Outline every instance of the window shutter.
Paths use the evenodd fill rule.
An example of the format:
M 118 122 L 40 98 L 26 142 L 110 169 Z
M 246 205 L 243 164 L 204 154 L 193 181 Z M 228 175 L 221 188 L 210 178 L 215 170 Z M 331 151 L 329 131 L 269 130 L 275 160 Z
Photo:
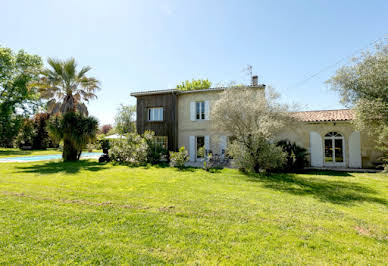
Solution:
M 209 120 L 210 118 L 210 105 L 209 101 L 205 101 L 205 120 Z
M 209 136 L 205 136 L 204 141 L 205 139 L 205 148 L 207 155 L 209 153 L 210 147 L 210 137 Z
M 195 119 L 195 102 L 190 102 L 190 118 L 193 122 Z
M 227 144 L 226 139 L 227 139 L 226 136 L 220 136 L 219 148 L 220 148 L 219 154 L 221 155 L 225 155 L 222 153 L 223 149 L 225 153 L 226 151 Z
M 195 137 L 193 136 L 189 136 L 189 151 L 190 161 L 195 161 Z

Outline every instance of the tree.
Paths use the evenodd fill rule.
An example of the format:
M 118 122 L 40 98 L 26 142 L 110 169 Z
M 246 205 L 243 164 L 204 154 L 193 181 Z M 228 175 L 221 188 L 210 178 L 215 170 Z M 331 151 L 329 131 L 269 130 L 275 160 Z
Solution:
M 199 80 L 192 79 L 192 81 L 190 81 L 186 80 L 186 81 L 181 83 L 176 86 L 176 89 L 184 91 L 194 90 L 209 89 L 211 85 L 211 82 L 207 79 L 197 79 Z
M 35 88 L 27 86 L 30 82 L 35 81 L 38 77 L 39 72 L 42 66 L 42 61 L 40 57 L 36 55 L 31 55 L 21 50 L 15 53 L 10 49 L 0 47 L 0 131 L 0 146 L 8 147 L 13 145 L 13 141 L 23 123 L 24 115 L 28 114 L 34 111 L 40 106 L 37 92 Z
M 216 101 L 212 108 L 211 115 L 214 125 L 220 132 L 224 132 L 231 135 L 234 139 L 228 148 L 228 154 L 233 157 L 235 163 L 242 169 L 248 171 L 258 172 L 262 170 L 270 170 L 280 167 L 285 163 L 286 155 L 274 142 L 279 132 L 286 126 L 290 126 L 295 120 L 290 115 L 288 106 L 276 102 L 277 95 L 271 92 L 265 96 L 263 89 L 244 87 L 231 87 L 223 92 L 219 100 Z
M 49 145 L 50 141 L 47 129 L 47 123 L 50 117 L 51 116 L 47 113 L 36 113 L 33 120 L 34 124 L 34 134 L 35 132 L 33 139 L 33 149 L 46 149 Z
M 66 161 L 74 161 L 79 160 L 83 149 L 87 143 L 95 140 L 97 132 L 98 126 L 98 121 L 93 117 L 86 117 L 80 113 L 74 112 L 68 112 L 62 115 L 56 115 L 52 117 L 49 121 L 48 126 L 48 130 L 51 137 L 56 141 L 63 140 L 64 146 L 62 158 Z
M 374 51 L 367 51 L 362 53 L 361 56 L 353 59 L 353 64 L 341 67 L 332 78 L 327 81 L 331 88 L 339 92 L 341 96 L 341 102 L 348 106 L 353 107 L 355 114 L 354 124 L 357 129 L 365 131 L 370 135 L 376 137 L 376 148 L 382 151 L 383 155 L 383 159 L 386 163 L 386 167 L 388 167 L 388 41 L 381 43 L 376 46 Z
M 88 66 L 84 67 L 77 71 L 77 64 L 73 58 L 63 61 L 49 58 L 48 63 L 50 67 L 43 70 L 39 82 L 33 85 L 38 87 L 42 98 L 48 99 L 47 106 L 49 114 L 58 114 L 50 120 L 49 127 L 49 133 L 57 140 L 63 140 L 64 144 L 63 153 L 63 160 L 68 161 L 79 160 L 82 150 L 87 143 L 94 138 L 98 128 L 98 123 L 96 119 L 92 117 L 88 117 L 88 111 L 85 103 L 97 97 L 95 93 L 100 88 L 98 79 L 85 76 L 92 68 Z
M 106 124 L 102 126 L 101 129 L 101 133 L 105 135 L 111 130 L 113 129 L 112 125 L 110 124 Z
M 40 82 L 33 85 L 38 85 L 41 98 L 48 99 L 47 106 L 48 112 L 51 114 L 64 114 L 70 112 L 78 112 L 84 115 L 88 116 L 88 111 L 85 103 L 89 103 L 89 100 L 97 98 L 95 92 L 100 89 L 100 83 L 95 77 L 87 77 L 86 74 L 91 70 L 91 66 L 86 66 L 77 71 L 77 64 L 74 57 L 64 61 L 50 58 L 47 61 L 50 67 L 43 70 Z
M 118 133 L 120 134 L 124 134 L 131 133 L 136 131 L 135 121 L 136 113 L 136 105 L 130 106 L 132 105 L 120 105 L 118 112 L 115 117 L 115 127 Z

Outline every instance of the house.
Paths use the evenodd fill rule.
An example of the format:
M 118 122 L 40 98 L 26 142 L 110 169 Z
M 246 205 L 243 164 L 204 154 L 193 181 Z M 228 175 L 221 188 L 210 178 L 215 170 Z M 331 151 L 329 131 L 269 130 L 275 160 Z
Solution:
M 136 123 L 137 131 L 141 134 L 148 130 L 155 131 L 155 141 L 169 150 L 175 150 L 183 146 L 188 150 L 191 161 L 202 161 L 205 152 L 222 155 L 225 153 L 229 137 L 227 132 L 218 132 L 213 125 L 210 115 L 211 106 L 220 97 L 220 93 L 228 88 L 212 88 L 201 90 L 181 91 L 176 89 L 162 90 L 130 93 L 137 98 L 137 116 Z M 354 117 L 351 109 L 337 110 L 308 111 L 292 113 L 303 123 L 297 129 L 287 129 L 280 135 L 280 139 L 287 139 L 308 150 L 310 166 L 315 167 L 367 168 L 374 166 L 380 155 L 374 148 L 373 138 L 361 132 L 356 131 L 351 123 Z M 257 83 L 257 75 L 252 78 L 252 84 L 249 88 L 264 92 L 265 85 Z

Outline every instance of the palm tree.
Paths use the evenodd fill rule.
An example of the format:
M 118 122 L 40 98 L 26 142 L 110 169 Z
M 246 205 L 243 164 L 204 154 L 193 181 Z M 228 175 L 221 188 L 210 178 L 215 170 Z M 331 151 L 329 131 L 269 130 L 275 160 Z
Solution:
M 95 78 L 86 76 L 87 72 L 91 70 L 91 66 L 84 66 L 78 73 L 76 69 L 77 65 L 74 58 L 69 59 L 64 61 L 50 58 L 47 61 L 51 68 L 47 68 L 42 71 L 41 79 L 38 85 L 41 97 L 49 100 L 47 103 L 48 112 L 52 114 L 64 114 L 68 112 L 79 112 L 79 113 L 87 116 L 88 112 L 85 103 L 89 102 L 89 100 L 97 98 L 95 92 L 100 89 L 99 84 L 101 83 Z
M 49 58 L 48 63 L 50 67 L 42 70 L 40 81 L 36 84 L 32 84 L 38 87 L 41 97 L 48 100 L 47 107 L 49 114 L 58 114 L 53 116 L 48 125 L 49 132 L 51 136 L 58 140 L 63 140 L 64 145 L 62 157 L 66 161 L 74 161 L 79 160 L 83 147 L 90 141 L 94 139 L 97 131 L 98 123 L 96 119 L 92 117 L 88 117 L 88 111 L 85 103 L 92 99 L 98 98 L 95 93 L 99 88 L 99 81 L 95 78 L 86 76 L 87 72 L 92 68 L 88 66 L 84 67 L 77 73 L 77 64 L 73 58 L 64 61 L 56 59 Z

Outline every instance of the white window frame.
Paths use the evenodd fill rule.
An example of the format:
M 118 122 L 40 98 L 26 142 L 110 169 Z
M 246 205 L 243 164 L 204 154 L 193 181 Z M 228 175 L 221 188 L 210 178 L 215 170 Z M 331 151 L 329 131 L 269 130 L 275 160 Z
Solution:
M 147 115 L 148 121 L 163 121 L 163 107 L 152 107 L 147 109 Z
M 206 118 L 206 110 L 205 101 L 196 101 L 195 104 L 195 120 L 205 120 Z M 197 106 L 199 104 L 199 117 L 198 119 Z
M 345 166 L 346 162 L 345 151 L 346 144 L 345 146 L 345 139 L 343 134 L 339 132 L 331 131 L 333 132 L 329 132 L 326 134 L 325 135 L 323 139 L 323 155 L 324 165 L 329 166 Z M 334 148 L 335 148 L 335 140 L 342 140 L 342 153 L 343 161 L 341 162 L 336 162 L 335 159 L 335 150 L 332 151 L 332 162 L 326 162 L 325 157 L 325 140 L 331 140 L 331 147 Z M 336 135 L 328 136 L 326 135 L 336 133 Z

